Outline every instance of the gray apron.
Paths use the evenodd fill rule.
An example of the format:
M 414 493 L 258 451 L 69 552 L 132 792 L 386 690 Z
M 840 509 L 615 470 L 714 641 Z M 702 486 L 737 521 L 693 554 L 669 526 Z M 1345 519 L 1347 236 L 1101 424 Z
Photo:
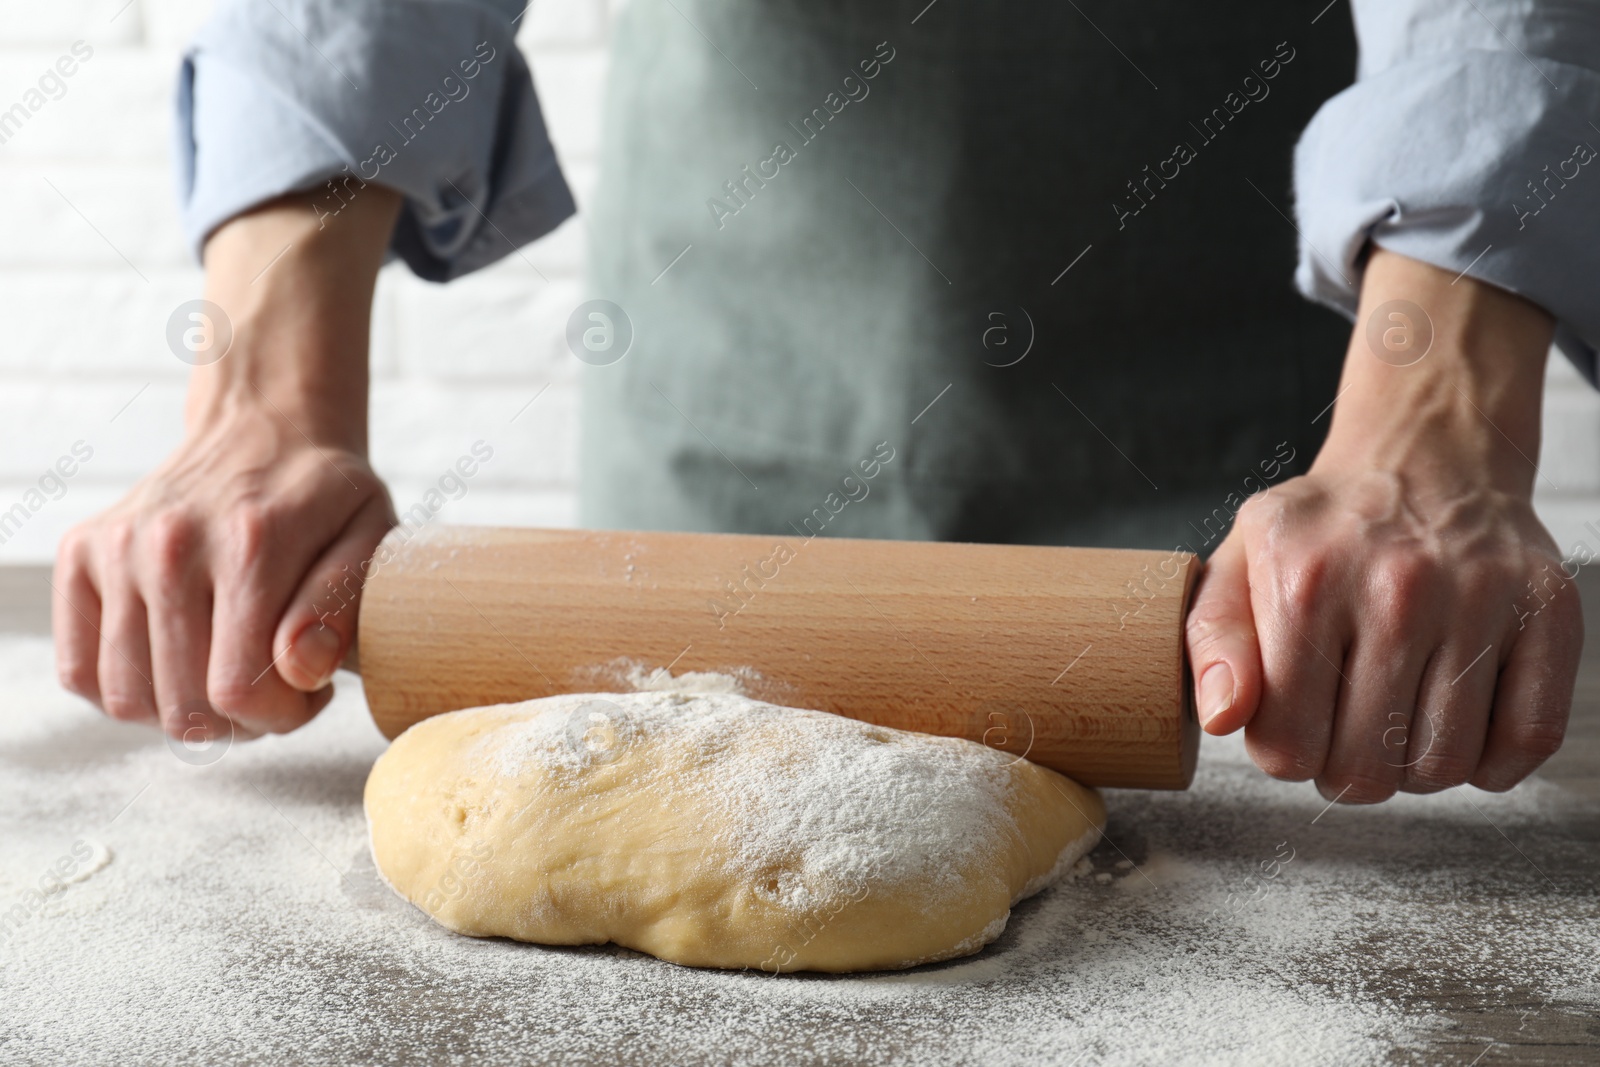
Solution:
M 1101 3 L 1074 5 L 813 0 L 631 0 L 616 33 L 600 183 L 591 215 L 591 291 L 624 309 L 634 330 L 628 354 L 611 365 L 585 367 L 582 448 L 583 522 L 602 527 L 1211 549 L 1243 496 L 1308 466 L 1327 424 L 1349 326 L 1294 293 L 1289 160 L 1296 135 L 1319 104 L 1352 80 L 1355 58 L 1348 18 L 1266 4 Z

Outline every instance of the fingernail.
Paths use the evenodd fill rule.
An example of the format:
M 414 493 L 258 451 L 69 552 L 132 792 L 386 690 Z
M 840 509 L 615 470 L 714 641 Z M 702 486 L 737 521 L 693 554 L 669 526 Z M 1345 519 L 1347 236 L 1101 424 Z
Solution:
M 1200 682 L 1197 712 L 1202 726 L 1206 726 L 1214 719 L 1231 708 L 1234 700 L 1234 679 L 1231 669 L 1226 662 L 1217 662 L 1205 670 Z
M 304 672 L 317 680 L 314 688 L 321 688 L 332 676 L 339 664 L 342 642 L 339 632 L 320 622 L 309 625 L 298 634 L 292 643 L 292 652 Z

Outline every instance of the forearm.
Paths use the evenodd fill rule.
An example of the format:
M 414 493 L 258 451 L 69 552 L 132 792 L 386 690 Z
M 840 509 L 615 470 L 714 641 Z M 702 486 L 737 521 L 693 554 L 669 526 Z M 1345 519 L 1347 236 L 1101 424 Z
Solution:
M 1538 453 L 1543 372 L 1553 330 L 1552 317 L 1532 303 L 1501 289 L 1377 248 L 1368 265 L 1329 436 L 1313 469 L 1360 468 L 1406 472 L 1448 493 L 1464 482 L 1489 485 L 1525 498 L 1531 493 Z M 1385 310 L 1393 301 L 1407 301 L 1424 312 L 1427 321 L 1415 321 L 1410 309 Z M 1429 329 L 1433 335 L 1424 355 L 1417 359 L 1418 343 Z
M 402 199 L 396 192 L 370 183 L 336 217 L 320 221 L 310 205 L 321 193 L 287 195 L 234 218 L 216 230 L 205 246 L 206 298 L 221 307 L 231 323 L 234 338 L 225 358 L 194 371 L 186 408 L 186 424 L 192 432 L 240 404 L 267 405 L 318 444 L 339 447 L 364 455 L 367 447 L 368 344 L 373 291 Z

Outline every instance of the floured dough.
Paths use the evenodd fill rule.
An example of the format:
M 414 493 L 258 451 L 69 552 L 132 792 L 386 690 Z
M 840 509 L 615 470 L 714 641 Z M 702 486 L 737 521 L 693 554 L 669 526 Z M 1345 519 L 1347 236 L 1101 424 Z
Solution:
M 731 693 L 642 692 L 561 696 L 440 715 L 409 728 L 376 763 L 366 785 L 365 802 L 375 863 L 394 889 L 452 931 L 549 944 L 617 943 L 682 965 L 833 972 L 901 968 L 976 952 L 1002 932 L 1013 904 L 1059 878 L 1098 838 L 1105 812 L 1096 793 L 1054 772 L 973 742 L 887 729 L 820 712 L 774 706 Z

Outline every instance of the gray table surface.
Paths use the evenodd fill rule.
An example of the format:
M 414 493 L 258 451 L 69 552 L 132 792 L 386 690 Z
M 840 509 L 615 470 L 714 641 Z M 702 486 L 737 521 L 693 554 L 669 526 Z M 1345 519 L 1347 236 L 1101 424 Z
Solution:
M 534 958 L 512 943 L 432 944 L 428 951 L 479 952 L 487 983 L 477 992 L 415 986 L 394 994 L 399 966 L 351 949 L 348 958 L 313 965 L 342 990 L 327 1011 L 326 1031 L 290 1036 L 257 1017 L 261 1046 L 195 1044 L 192 1061 L 440 1062 L 461 1049 L 460 1034 L 417 1033 L 403 1003 L 371 1007 L 361 1027 L 347 1021 L 339 1007 L 379 993 L 460 1008 L 459 997 L 504 996 L 506 1005 L 472 1024 L 493 1059 L 515 1046 L 529 1062 L 859 1062 L 847 1042 L 852 1026 L 876 1037 L 872 1062 L 1158 1062 L 1159 1021 L 1062 1010 L 1048 1017 L 1084 1051 L 1043 1057 L 1020 1031 L 1038 1026 L 1037 1007 L 1014 1009 L 1018 1035 L 975 1044 L 965 1037 L 1053 983 L 1066 1001 L 1092 1002 L 1094 966 L 1117 966 L 1126 982 L 1184 981 L 1183 960 L 1202 936 L 1213 967 L 1228 951 L 1183 924 L 1181 887 L 1138 894 L 1129 872 L 1199 885 L 1206 867 L 1229 879 L 1254 865 L 1260 841 L 1295 840 L 1305 872 L 1324 862 L 1328 899 L 1370 901 L 1369 938 L 1337 925 L 1337 945 L 1295 944 L 1269 963 L 1278 981 L 1302 984 L 1330 1003 L 1353 997 L 1420 1026 L 1356 1061 L 1309 1047 L 1278 1062 L 1333 1062 L 1578 1064 L 1600 1062 L 1600 646 L 1589 642 L 1567 744 L 1536 777 L 1546 784 L 1500 797 L 1411 798 L 1377 808 L 1319 814 L 1320 802 L 1302 788 L 1282 804 L 1234 750 L 1208 743 L 1196 788 L 1187 794 L 1108 793 L 1108 837 L 1091 858 L 1102 883 L 1128 878 L 1129 893 L 1093 896 L 1093 889 L 1055 891 L 1020 907 L 1007 934 L 975 961 L 882 980 L 878 990 L 924 989 L 919 999 L 880 998 L 847 1020 L 819 999 L 814 1020 L 792 1004 L 772 1019 L 805 1022 L 799 1030 L 764 1026 L 774 993 L 741 992 L 685 972 L 683 1015 L 655 1015 L 647 1028 L 591 979 L 596 966 L 666 966 L 600 948 L 541 955 L 547 976 L 572 982 L 574 1002 L 585 1001 L 587 1028 L 581 1042 L 543 1030 L 510 1046 L 516 1004 L 544 1011 L 549 1005 L 504 991 L 505 969 Z M 321 751 L 302 743 L 293 762 L 242 754 L 232 772 L 307 838 L 341 842 L 331 861 L 341 872 L 330 899 L 352 905 L 360 923 L 392 924 L 403 907 L 375 890 L 359 846 L 359 791 L 377 742 L 362 735 L 353 745 L 333 740 Z M 59 1006 L 92 985 L 89 971 L 58 964 L 43 973 L 0 952 L 0 1062 L 130 1062 L 141 1058 L 139 1042 L 95 1029 L 94 1020 Z M 8 791 L 8 776 L 74 773 L 81 764 L 115 782 L 115 768 L 138 754 L 125 735 L 82 718 L 49 743 L 0 743 L 0 842 L 40 830 L 17 819 L 72 819 L 71 805 Z M 42 568 L 0 568 L 0 633 L 39 633 L 47 629 Z M 750 1015 L 750 1030 L 722 1056 L 670 1040 L 707 1003 Z M 1185 1062 L 1265 1062 L 1268 1047 L 1245 1036 L 1227 1049 L 1167 1045 Z M 237 966 L 230 973 L 257 1012 L 275 996 L 263 972 Z M 1590 632 L 1600 632 L 1600 583 L 1582 581 Z M 1412 945 L 1389 912 L 1431 917 Z M 1241 974 L 1262 969 L 1247 952 L 1266 935 L 1239 932 Z M 237 890 L 200 881 L 186 891 L 229 899 Z M 163 936 L 204 938 L 175 919 Z M 1108 952 L 1121 928 L 1138 951 Z M 383 1034 L 405 1032 L 406 1044 L 381 1051 Z M 820 998 L 830 979 L 797 979 Z M 204 803 L 206 794 L 186 784 L 186 804 Z M 48 979 L 56 994 L 34 988 L 27 975 Z M 1314 931 L 1318 896 L 1303 899 Z M 286 831 L 273 847 L 302 848 Z M 304 871 L 331 878 L 310 859 Z M 229 998 L 205 1009 L 229 1013 Z

